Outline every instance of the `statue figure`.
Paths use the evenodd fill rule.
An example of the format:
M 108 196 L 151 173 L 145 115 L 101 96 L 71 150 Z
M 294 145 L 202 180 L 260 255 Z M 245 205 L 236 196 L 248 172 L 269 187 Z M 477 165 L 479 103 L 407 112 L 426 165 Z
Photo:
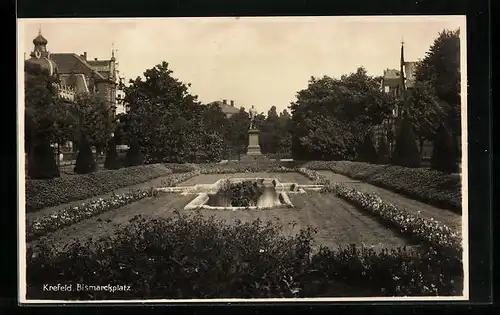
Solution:
M 250 121 L 250 125 L 249 129 L 251 130 L 255 128 L 255 117 L 257 113 L 254 107 L 254 105 L 252 105 L 251 109 L 249 111 Z

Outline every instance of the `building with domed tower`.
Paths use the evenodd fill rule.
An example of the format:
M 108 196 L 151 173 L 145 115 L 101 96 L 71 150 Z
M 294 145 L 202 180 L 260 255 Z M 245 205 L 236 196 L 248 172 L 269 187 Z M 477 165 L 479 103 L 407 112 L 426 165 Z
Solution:
M 92 93 L 96 95 L 107 103 L 112 112 L 116 114 L 118 77 L 118 72 L 114 49 L 111 50 L 111 59 L 100 60 L 96 58 L 92 60 L 88 60 L 86 51 L 82 54 L 72 53 L 52 53 L 47 49 L 48 41 L 39 30 L 38 34 L 33 40 L 33 50 L 30 54 L 30 58 L 25 61 L 25 66 L 33 65 L 37 65 L 46 70 L 52 75 L 56 75 L 59 79 L 57 89 L 60 97 L 66 102 L 71 103 L 74 101 L 76 95 L 82 93 Z M 66 148 L 76 150 L 69 141 Z
M 94 93 L 108 103 L 110 107 L 114 109 L 116 105 L 117 73 L 114 51 L 112 51 L 110 59 L 106 60 L 87 60 L 87 53 L 80 54 L 72 53 L 50 53 L 47 48 L 48 41 L 40 32 L 33 41 L 34 47 L 29 59 L 24 62 L 39 65 L 43 68 L 48 70 L 51 75 L 54 74 L 58 76 L 60 81 L 58 88 L 60 96 L 67 101 L 73 101 L 76 94 L 83 93 Z

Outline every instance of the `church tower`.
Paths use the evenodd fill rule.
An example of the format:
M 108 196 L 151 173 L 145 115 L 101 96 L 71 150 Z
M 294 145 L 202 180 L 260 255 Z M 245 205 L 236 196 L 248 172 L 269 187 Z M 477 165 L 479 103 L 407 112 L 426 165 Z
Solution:
M 405 84 L 405 80 L 404 67 L 405 63 L 404 54 L 404 43 L 403 39 L 401 43 L 400 70 L 400 80 L 401 78 L 400 87 L 401 97 L 404 98 Z

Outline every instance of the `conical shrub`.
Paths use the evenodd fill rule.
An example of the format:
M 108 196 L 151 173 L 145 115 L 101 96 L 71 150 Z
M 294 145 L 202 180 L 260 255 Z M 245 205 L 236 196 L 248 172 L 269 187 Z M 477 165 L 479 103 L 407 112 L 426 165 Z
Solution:
M 28 168 L 28 177 L 35 179 L 50 179 L 55 178 L 61 176 L 56 162 L 54 153 L 48 141 L 42 140 L 41 139 L 40 143 L 34 145 L 33 151 L 29 157 Z
M 393 162 L 394 164 L 406 167 L 415 168 L 420 167 L 420 163 L 421 161 L 418 147 L 416 142 L 416 138 L 411 125 L 409 121 L 405 117 L 401 122 L 398 134 L 396 140 L 395 148 L 393 156 Z
M 390 162 L 390 154 L 389 149 L 385 136 L 381 136 L 380 141 L 380 142 L 377 154 L 377 163 L 380 164 L 389 164 Z
M 365 137 L 358 154 L 358 161 L 370 163 L 372 163 L 372 164 L 377 162 L 377 153 L 373 140 L 372 134 L 368 133 Z
M 108 142 L 108 146 L 107 150 L 106 157 L 104 164 L 105 169 L 119 169 L 121 166 L 121 162 L 119 161 L 117 152 L 116 147 L 116 143 L 114 139 L 114 138 Z
M 139 144 L 138 143 L 136 139 L 134 139 L 130 141 L 130 146 L 126 153 L 124 165 L 128 167 L 131 166 L 135 166 L 144 164 L 144 158 L 140 150 Z
M 74 169 L 74 173 L 79 174 L 87 174 L 96 171 L 97 165 L 92 152 L 90 144 L 85 140 L 80 141 L 79 148 Z
M 433 151 L 431 159 L 431 167 L 436 170 L 447 173 L 457 172 L 458 168 L 456 146 L 453 142 L 453 139 L 450 133 L 443 124 L 437 129 L 435 137 L 433 143 Z

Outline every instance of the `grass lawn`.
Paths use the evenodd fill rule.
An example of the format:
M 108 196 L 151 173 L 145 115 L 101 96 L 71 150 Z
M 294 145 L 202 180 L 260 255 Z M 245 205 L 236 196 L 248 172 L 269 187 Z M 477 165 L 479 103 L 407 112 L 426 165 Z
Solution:
M 330 194 L 321 194 L 314 192 L 302 195 L 289 195 L 295 208 L 289 209 L 254 210 L 233 211 L 223 210 L 201 210 L 203 215 L 212 216 L 230 223 L 236 220 L 247 221 L 252 221 L 258 218 L 265 221 L 270 220 L 278 220 L 283 226 L 283 233 L 291 235 L 310 225 L 318 229 L 316 236 L 317 245 L 323 245 L 334 248 L 340 245 L 347 245 L 352 244 L 379 247 L 410 245 L 407 240 L 399 237 L 397 233 L 387 228 L 376 219 L 371 217 L 345 201 Z M 197 195 L 162 194 L 155 198 L 147 198 L 120 208 L 106 212 L 59 230 L 45 237 L 60 248 L 76 239 L 83 240 L 89 237 L 95 238 L 99 236 L 112 234 L 119 225 L 128 223 L 129 219 L 137 215 L 153 218 L 168 217 L 174 215 L 174 209 L 184 212 L 183 207 Z M 227 175 L 200 175 L 182 183 L 182 185 L 192 185 L 196 183 L 212 183 L 221 178 L 228 177 L 277 177 L 284 182 L 292 182 L 307 183 L 311 181 L 298 173 L 243 173 Z M 34 241 L 27 246 L 32 246 L 38 242 Z

